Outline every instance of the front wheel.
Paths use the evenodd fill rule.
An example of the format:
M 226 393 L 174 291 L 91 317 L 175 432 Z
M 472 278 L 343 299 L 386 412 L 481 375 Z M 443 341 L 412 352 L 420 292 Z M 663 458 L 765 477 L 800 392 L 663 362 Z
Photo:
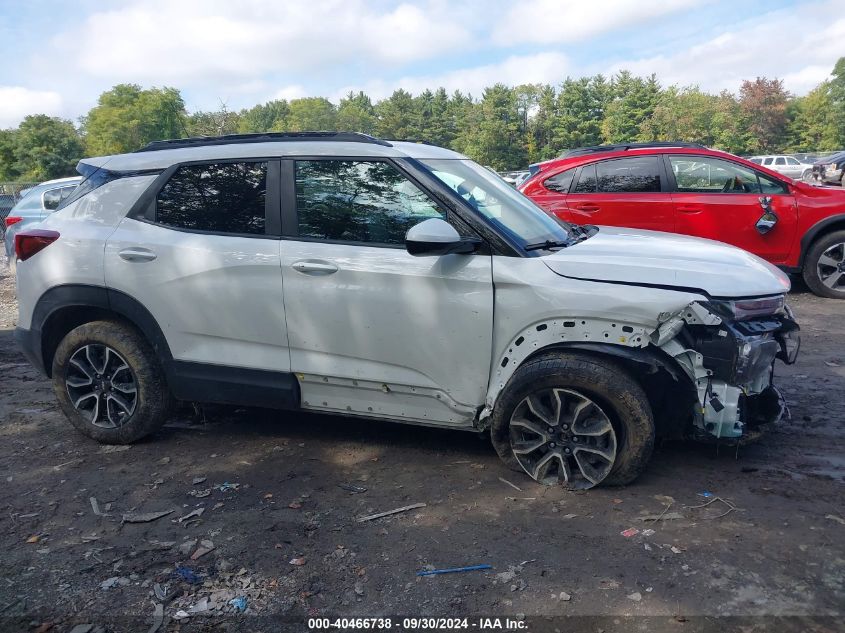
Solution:
M 836 231 L 820 238 L 812 245 L 806 256 L 803 271 L 803 277 L 809 288 L 817 295 L 830 298 L 845 299 L 845 231 Z
M 654 423 L 648 399 L 640 386 L 620 365 L 602 358 L 555 352 L 532 361 L 517 370 L 494 407 L 491 436 L 498 455 L 511 467 L 523 471 L 539 483 L 546 485 L 560 484 L 572 489 L 585 489 L 600 485 L 623 485 L 632 482 L 644 469 L 650 457 L 654 442 Z
M 76 429 L 85 435 L 105 444 L 125 444 L 133 442 L 158 430 L 166 420 L 173 403 L 158 359 L 146 340 L 132 327 L 116 321 L 96 321 L 79 326 L 66 335 L 59 345 L 53 358 L 52 371 L 54 391 L 65 415 Z

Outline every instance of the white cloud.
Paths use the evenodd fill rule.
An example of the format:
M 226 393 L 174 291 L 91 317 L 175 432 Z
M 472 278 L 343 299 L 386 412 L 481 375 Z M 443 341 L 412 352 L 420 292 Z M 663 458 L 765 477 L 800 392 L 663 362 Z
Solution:
M 336 102 L 350 91 L 364 90 L 374 100 L 389 97 L 394 90 L 401 88 L 413 94 L 418 94 L 426 89 L 436 89 L 443 86 L 449 93 L 458 90 L 480 98 L 484 88 L 499 82 L 511 86 L 534 83 L 558 83 L 571 73 L 571 66 L 567 57 L 561 53 L 548 52 L 532 55 L 512 56 L 499 63 L 466 68 L 435 75 L 421 75 L 404 77 L 394 81 L 375 80 L 367 82 L 363 85 L 350 85 L 339 90 L 330 98 Z
M 61 114 L 63 105 L 61 96 L 57 92 L 33 90 L 18 86 L 0 86 L 0 128 L 16 127 L 25 116 L 32 114 L 46 114 L 52 116 Z
M 708 91 L 737 90 L 743 80 L 763 76 L 783 79 L 787 89 L 796 94 L 804 94 L 828 77 L 837 58 L 845 53 L 845 18 L 833 10 L 838 3 L 833 1 L 814 6 L 812 11 L 801 11 L 801 28 L 797 28 L 795 10 L 776 12 L 764 18 L 758 18 L 709 40 L 671 54 L 618 62 L 602 71 L 613 72 L 625 68 L 636 74 L 647 75 L 655 72 L 663 85 L 684 85 L 695 84 Z
M 590 2 L 553 0 L 530 0 L 526 2 L 516 2 L 498 23 L 492 34 L 493 40 L 500 45 L 510 45 L 516 43 L 560 44 L 586 40 L 597 35 L 648 22 L 696 4 L 693 0 L 662 0 L 658 2 L 647 2 L 643 0 L 602 0 Z
M 289 85 L 277 90 L 270 96 L 262 102 L 274 100 L 291 100 L 310 96 L 307 90 L 302 85 L 296 84 L 294 85 Z
M 335 0 L 319 2 L 296 0 L 269 3 L 256 1 L 228 2 L 221 0 L 135 0 L 124 7 L 91 13 L 78 29 L 54 38 L 50 62 L 85 75 L 110 81 L 132 81 L 156 85 L 206 81 L 227 82 L 244 82 L 271 72 L 305 73 L 337 65 L 372 62 L 392 66 L 443 55 L 466 46 L 471 39 L 464 27 L 420 7 L 405 3 L 381 13 L 364 0 Z

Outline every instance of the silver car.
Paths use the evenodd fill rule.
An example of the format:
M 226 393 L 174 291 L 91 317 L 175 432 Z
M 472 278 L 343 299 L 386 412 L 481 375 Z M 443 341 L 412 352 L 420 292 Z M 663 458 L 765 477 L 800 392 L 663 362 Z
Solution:
M 802 162 L 795 157 L 790 155 L 767 155 L 750 157 L 750 161 L 766 167 L 796 180 L 809 180 L 812 173 L 812 164 Z
M 83 178 L 77 176 L 47 181 L 29 189 L 25 194 L 9 212 L 4 221 L 5 225 L 5 249 L 9 264 L 13 267 L 14 253 L 14 238 L 15 234 L 40 222 L 56 209 L 62 201 L 70 195 Z

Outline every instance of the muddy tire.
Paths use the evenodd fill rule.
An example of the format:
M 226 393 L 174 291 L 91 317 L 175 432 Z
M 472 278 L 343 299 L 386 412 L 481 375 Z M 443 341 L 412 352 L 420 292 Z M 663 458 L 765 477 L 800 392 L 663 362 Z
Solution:
M 814 294 L 824 297 L 839 299 L 845 299 L 845 231 L 836 231 L 817 239 L 810 248 L 805 258 L 803 272 L 803 277 L 807 285 Z
M 603 358 L 566 352 L 553 352 L 530 361 L 515 372 L 498 399 L 492 415 L 491 438 L 498 455 L 511 468 L 525 473 L 543 484 L 561 484 L 571 489 L 584 489 L 599 485 L 625 485 L 635 480 L 645 468 L 653 450 L 655 430 L 651 407 L 643 390 L 621 365 Z
M 129 444 L 155 432 L 163 425 L 172 409 L 173 401 L 158 359 L 147 341 L 132 327 L 116 321 L 96 321 L 79 326 L 66 335 L 57 348 L 52 365 L 53 388 L 62 410 L 73 426 L 83 434 L 104 444 Z

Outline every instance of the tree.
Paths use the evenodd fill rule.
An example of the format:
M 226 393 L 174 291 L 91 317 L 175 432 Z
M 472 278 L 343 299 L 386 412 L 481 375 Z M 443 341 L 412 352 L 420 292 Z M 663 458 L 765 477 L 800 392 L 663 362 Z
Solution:
M 457 139 L 465 153 L 475 160 L 486 166 L 499 170 L 517 169 L 525 165 L 527 160 L 527 154 L 524 137 L 521 132 L 521 123 L 515 90 L 502 84 L 496 84 L 485 90 L 478 108 L 475 112 L 470 125 L 464 129 Z
M 256 105 L 251 108 L 242 110 L 238 118 L 237 129 L 238 133 L 261 133 L 266 132 L 283 127 L 285 120 L 289 113 L 289 107 L 287 101 L 283 100 L 273 100 L 262 104 Z
M 786 138 L 787 114 L 787 104 L 790 95 L 784 88 L 782 80 L 776 79 L 770 80 L 764 77 L 759 77 L 754 81 L 744 80 L 741 86 L 739 103 L 748 126 L 750 150 L 754 152 L 775 152 L 783 145 Z
M 380 101 L 376 106 L 376 112 L 378 117 L 377 130 L 380 137 L 391 139 L 417 139 L 419 131 L 415 109 L 414 99 L 410 93 L 402 89 L 397 89 L 388 99 Z
M 614 77 L 609 88 L 612 99 L 607 107 L 602 125 L 602 136 L 607 143 L 618 143 L 649 139 L 643 139 L 647 134 L 643 125 L 652 115 L 659 101 L 661 89 L 656 76 L 652 75 L 646 79 L 635 77 L 628 71 L 623 70 Z
M 14 149 L 15 169 L 26 180 L 46 180 L 75 174 L 75 165 L 83 155 L 83 144 L 76 130 L 70 121 L 41 114 L 27 116 L 20 125 L 14 136 Z
M 289 104 L 289 111 L 284 121 L 284 126 L 281 130 L 278 124 L 273 127 L 273 131 L 291 131 L 295 132 L 306 131 L 321 131 L 334 130 L 336 126 L 336 113 L 335 106 L 329 101 L 322 97 L 309 97 L 291 100 Z
M 561 86 L 557 103 L 557 115 L 554 128 L 554 146 L 559 150 L 600 144 L 602 140 L 602 125 L 611 90 L 602 74 L 591 78 L 581 78 L 577 80 L 567 78 Z
M 536 111 L 530 121 L 529 129 L 530 141 L 527 146 L 528 158 L 530 163 L 551 158 L 560 153 L 555 138 L 556 127 L 559 115 L 558 110 L 559 101 L 558 96 L 553 86 L 541 84 L 538 88 L 537 96 Z
M 17 130 L 5 129 L 7 130 L 0 130 L 0 181 L 13 181 L 18 179 L 21 175 L 17 167 L 17 161 L 15 156 L 15 152 L 17 136 Z
M 100 95 L 97 105 L 83 118 L 83 129 L 85 133 L 87 151 L 94 156 L 128 152 L 138 149 L 151 141 L 183 137 L 186 133 L 186 115 L 184 103 L 178 90 L 173 88 L 154 88 L 143 90 L 136 84 L 119 84 Z
M 830 94 L 832 109 L 832 113 L 835 129 L 836 140 L 835 145 L 839 148 L 845 147 L 845 57 L 840 57 L 834 67 L 830 84 Z
M 338 130 L 360 132 L 372 135 L 375 131 L 377 122 L 373 105 L 371 100 L 362 90 L 357 93 L 350 91 L 346 97 L 340 100 L 337 112 L 337 126 Z
M 794 100 L 789 104 L 788 113 L 788 143 L 792 151 L 822 151 L 838 149 L 840 145 L 838 136 L 837 123 L 834 101 L 831 96 L 831 82 L 824 82 L 805 96 Z
M 187 117 L 187 121 L 186 125 L 189 136 L 217 136 L 238 133 L 240 116 L 238 113 L 230 111 L 225 104 L 221 102 L 219 110 L 206 112 L 200 111 L 193 113 Z

